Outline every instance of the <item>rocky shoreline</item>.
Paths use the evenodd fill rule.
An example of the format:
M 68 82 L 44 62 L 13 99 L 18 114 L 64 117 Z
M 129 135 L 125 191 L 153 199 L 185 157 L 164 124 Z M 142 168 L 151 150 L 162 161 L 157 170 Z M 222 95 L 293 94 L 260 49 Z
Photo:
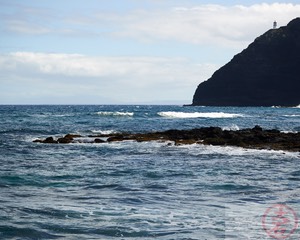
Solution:
M 93 135 L 84 136 L 75 134 L 68 134 L 62 137 L 58 138 L 49 137 L 45 139 L 37 139 L 32 142 L 38 143 L 57 144 L 80 143 L 93 143 L 97 144 L 129 140 L 133 141 L 142 142 L 153 141 L 172 142 L 176 145 L 191 144 L 200 144 L 222 146 L 234 146 L 246 148 L 257 149 L 283 150 L 296 152 L 300 152 L 300 133 L 284 133 L 275 129 L 269 130 L 265 130 L 258 126 L 253 127 L 255 128 L 233 131 L 235 130 L 223 130 L 218 127 L 204 127 L 196 129 L 186 130 L 169 130 L 160 132 L 138 133 L 117 133 Z

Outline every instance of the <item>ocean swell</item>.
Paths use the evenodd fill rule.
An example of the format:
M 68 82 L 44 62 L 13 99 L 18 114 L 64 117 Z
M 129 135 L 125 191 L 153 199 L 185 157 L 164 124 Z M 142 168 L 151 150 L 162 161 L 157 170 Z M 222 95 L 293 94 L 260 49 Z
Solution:
M 158 112 L 158 115 L 162 117 L 175 118 L 229 118 L 244 117 L 244 115 L 240 114 L 227 113 L 221 112 L 192 112 L 194 113 L 188 112 L 178 112 L 168 111 L 166 112 Z
M 127 117 L 131 117 L 135 114 L 132 112 L 123 112 L 115 111 L 117 112 L 103 111 L 99 111 L 101 112 L 96 112 L 97 115 L 104 116 L 119 116 L 123 117 L 121 116 L 125 117 L 123 116 Z

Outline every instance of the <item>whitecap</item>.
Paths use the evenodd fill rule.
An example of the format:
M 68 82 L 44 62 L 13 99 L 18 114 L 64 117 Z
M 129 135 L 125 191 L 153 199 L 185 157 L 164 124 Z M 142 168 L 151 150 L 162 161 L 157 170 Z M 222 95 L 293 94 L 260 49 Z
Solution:
M 115 112 L 103 111 L 99 111 L 101 112 L 96 112 L 97 115 L 104 116 L 129 116 L 131 117 L 135 114 L 132 112 L 121 112 L 117 111 Z
M 282 115 L 285 117 L 300 117 L 300 114 L 292 114 L 290 115 Z
M 31 115 L 32 117 L 41 118 L 55 117 L 59 118 L 62 117 L 70 117 L 75 115 L 71 114 L 58 114 L 46 113 L 42 113 L 40 114 L 35 114 Z
M 240 114 L 227 113 L 221 112 L 180 112 L 175 112 L 169 111 L 167 112 L 158 112 L 158 115 L 163 117 L 174 118 L 229 118 L 244 117 L 244 115 Z
M 249 156 L 253 157 L 254 156 L 258 156 L 258 157 L 263 155 L 269 158 L 276 159 L 282 159 L 291 158 L 300 159 L 299 153 L 297 152 L 293 152 L 281 150 L 258 149 L 245 148 L 233 146 L 218 146 L 206 145 L 196 144 L 192 144 L 190 145 L 186 145 L 174 146 L 183 150 L 185 149 L 187 150 L 187 154 L 196 156 L 200 155 L 204 155 L 219 154 L 231 156 Z
M 87 137 L 83 137 L 81 138 L 75 139 L 73 143 L 82 143 L 80 144 L 85 143 L 90 143 L 88 144 L 93 143 L 94 143 L 94 139 L 92 138 Z
M 233 125 L 222 127 L 223 132 L 224 130 L 233 131 L 237 131 L 241 129 L 235 124 L 231 124 Z
M 284 130 L 279 132 L 287 134 L 290 133 L 297 133 L 297 131 L 289 130 Z
M 91 130 L 92 133 L 102 134 L 106 134 L 105 135 L 117 133 L 117 131 L 113 130 L 98 130 L 94 129 L 96 130 Z
M 53 117 L 70 117 L 75 115 L 69 114 L 56 114 L 54 115 L 50 115 Z

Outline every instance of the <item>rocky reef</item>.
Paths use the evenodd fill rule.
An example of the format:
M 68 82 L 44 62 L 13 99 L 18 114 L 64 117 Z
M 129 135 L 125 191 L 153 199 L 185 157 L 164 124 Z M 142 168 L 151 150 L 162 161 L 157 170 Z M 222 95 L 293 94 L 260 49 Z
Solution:
M 255 128 L 233 131 L 235 130 L 223 130 L 218 127 L 204 127 L 196 129 L 186 130 L 169 130 L 160 132 L 138 133 L 120 133 L 104 134 L 83 136 L 81 135 L 68 134 L 63 137 L 56 138 L 50 137 L 43 139 L 37 139 L 33 141 L 39 143 L 56 144 L 81 143 L 92 143 L 97 144 L 128 140 L 140 142 L 155 141 L 168 142 L 172 145 L 172 141 L 175 145 L 190 144 L 199 144 L 223 146 L 236 146 L 246 148 L 282 150 L 300 152 L 300 133 L 284 133 L 274 129 L 272 130 L 265 130 L 258 126 L 253 127 Z
M 240 53 L 233 57 L 233 59 L 214 73 L 211 78 L 199 85 L 195 92 L 192 105 L 217 106 L 296 106 L 300 104 L 300 22 L 300 18 L 296 18 L 286 26 L 275 29 L 271 29 L 259 37 L 244 50 Z

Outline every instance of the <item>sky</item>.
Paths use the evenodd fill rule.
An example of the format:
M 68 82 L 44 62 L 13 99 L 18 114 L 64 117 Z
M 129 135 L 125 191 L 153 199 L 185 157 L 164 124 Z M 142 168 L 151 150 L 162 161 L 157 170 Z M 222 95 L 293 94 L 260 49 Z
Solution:
M 210 78 L 213 73 L 249 45 L 256 38 L 273 27 L 274 20 L 278 22 L 278 27 L 284 26 L 293 19 L 300 16 L 300 1 L 243 1 L 159 0 L 18 0 L 0 0 L 0 104 L 188 104 L 192 102 L 193 94 L 200 83 Z

